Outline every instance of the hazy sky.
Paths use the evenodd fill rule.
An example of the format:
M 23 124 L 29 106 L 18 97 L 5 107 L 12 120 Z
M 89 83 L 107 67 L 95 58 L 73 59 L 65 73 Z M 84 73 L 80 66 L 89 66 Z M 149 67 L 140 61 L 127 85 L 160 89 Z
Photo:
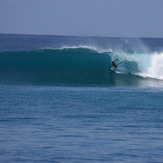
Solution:
M 121 37 L 125 36 L 130 37 L 134 36 L 139 37 L 163 37 L 163 0 L 0 0 L 0 33 L 8 33 L 31 34 L 40 34 L 61 35 L 96 36 L 116 36 Z

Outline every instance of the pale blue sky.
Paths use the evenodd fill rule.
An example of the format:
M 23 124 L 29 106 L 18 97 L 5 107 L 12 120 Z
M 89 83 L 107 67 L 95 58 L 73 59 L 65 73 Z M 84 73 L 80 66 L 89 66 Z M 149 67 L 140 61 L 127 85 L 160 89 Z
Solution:
M 87 36 L 100 36 L 131 37 L 163 37 L 163 0 L 0 0 L 0 33 L 32 34 L 66 35 Z

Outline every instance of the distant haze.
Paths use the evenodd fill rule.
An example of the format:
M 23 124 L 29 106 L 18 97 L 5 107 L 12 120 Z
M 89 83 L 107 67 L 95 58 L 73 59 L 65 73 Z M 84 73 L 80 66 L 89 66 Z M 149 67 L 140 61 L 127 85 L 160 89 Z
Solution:
M 83 36 L 102 36 L 125 37 L 163 37 L 163 0 L 0 0 L 0 33 L 32 34 L 64 35 Z

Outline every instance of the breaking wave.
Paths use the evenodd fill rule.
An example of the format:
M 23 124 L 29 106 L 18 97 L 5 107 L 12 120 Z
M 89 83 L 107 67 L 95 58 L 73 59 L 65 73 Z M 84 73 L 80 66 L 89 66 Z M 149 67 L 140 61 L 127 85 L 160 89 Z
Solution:
M 105 50 L 89 46 L 73 46 L 71 47 L 65 47 L 53 49 L 49 48 L 38 50 L 29 51 L 1 52 L 0 55 L 0 82 L 9 83 L 19 82 L 22 83 L 44 84 L 61 85 L 84 85 L 95 86 L 93 85 L 102 86 L 159 86 L 163 86 L 163 52 L 155 53 L 132 53 L 121 51 L 116 51 L 111 49 Z M 118 69 L 115 71 L 111 70 L 111 60 L 115 60 L 118 65 Z

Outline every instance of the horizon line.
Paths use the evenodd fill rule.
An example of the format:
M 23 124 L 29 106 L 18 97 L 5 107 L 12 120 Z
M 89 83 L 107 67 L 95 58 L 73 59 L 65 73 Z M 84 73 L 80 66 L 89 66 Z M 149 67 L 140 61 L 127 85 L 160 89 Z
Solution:
M 0 35 L 22 35 L 37 36 L 51 36 L 66 37 L 96 37 L 103 38 L 101 37 L 106 38 L 134 38 L 141 39 L 139 38 L 144 39 L 151 39 L 149 38 L 153 39 L 157 39 L 155 38 L 162 39 L 163 39 L 163 37 L 156 37 L 158 36 L 153 37 L 149 36 L 150 37 L 144 36 L 140 36 L 142 37 L 136 36 L 99 36 L 85 35 L 66 35 L 58 34 L 60 35 L 52 34 L 34 34 L 28 33 L 30 34 L 24 33 L 0 33 Z

